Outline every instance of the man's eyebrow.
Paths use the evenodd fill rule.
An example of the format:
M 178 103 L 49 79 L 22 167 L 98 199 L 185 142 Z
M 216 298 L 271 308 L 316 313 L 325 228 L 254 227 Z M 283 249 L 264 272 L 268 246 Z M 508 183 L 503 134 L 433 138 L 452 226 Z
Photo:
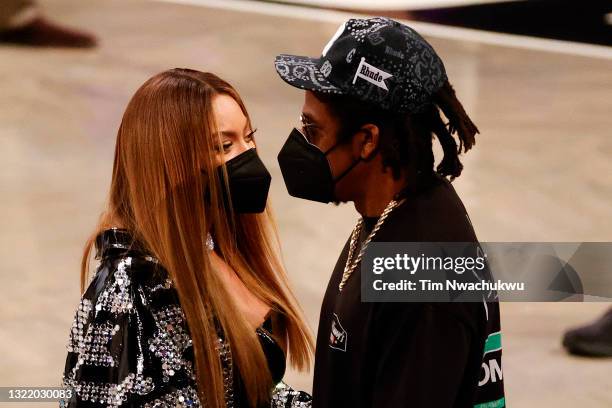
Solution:
M 310 115 L 306 113 L 302 113 L 302 117 L 303 117 L 305 123 L 315 125 L 317 125 L 317 123 Z

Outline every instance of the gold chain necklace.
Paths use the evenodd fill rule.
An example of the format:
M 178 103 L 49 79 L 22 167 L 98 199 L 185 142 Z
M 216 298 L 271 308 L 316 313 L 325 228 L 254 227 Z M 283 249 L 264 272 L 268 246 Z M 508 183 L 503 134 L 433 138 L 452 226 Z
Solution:
M 340 292 L 341 291 L 357 266 L 359 264 L 368 245 L 383 224 L 385 220 L 392 211 L 403 203 L 405 199 L 399 201 L 392 199 L 382 213 L 374 227 L 363 243 L 357 256 L 354 260 L 352 259 L 357 245 L 358 237 L 360 236 L 363 226 L 363 217 L 359 219 L 351 235 L 349 247 L 349 251 L 341 280 L 338 287 Z

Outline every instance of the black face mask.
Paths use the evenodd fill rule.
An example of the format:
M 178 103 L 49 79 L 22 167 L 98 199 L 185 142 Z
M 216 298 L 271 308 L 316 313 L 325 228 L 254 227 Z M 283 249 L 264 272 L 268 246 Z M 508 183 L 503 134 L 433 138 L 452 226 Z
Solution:
M 309 142 L 297 129 L 293 129 L 278 156 L 278 160 L 286 187 L 291 196 L 319 202 L 328 203 L 335 200 L 334 188 L 336 183 L 350 172 L 361 161 L 361 157 L 334 179 L 332 175 L 330 166 L 326 156 L 341 143 L 337 143 L 325 152 Z
M 228 177 L 228 182 L 231 198 L 232 207 L 235 213 L 260 213 L 264 211 L 266 205 L 269 188 L 271 180 L 271 176 L 257 154 L 255 147 L 238 155 L 225 163 Z M 229 200 L 226 189 L 222 188 L 223 199 L 227 209 L 229 207 Z M 223 166 L 219 166 L 217 169 L 220 180 L 224 180 Z

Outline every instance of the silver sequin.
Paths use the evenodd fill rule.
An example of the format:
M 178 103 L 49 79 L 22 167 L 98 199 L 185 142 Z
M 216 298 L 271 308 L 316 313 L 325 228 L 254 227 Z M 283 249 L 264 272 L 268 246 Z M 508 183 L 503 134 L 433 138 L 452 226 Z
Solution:
M 130 372 L 119 384 L 109 383 L 100 383 L 77 381 L 71 378 L 63 378 L 63 386 L 67 388 L 72 388 L 80 398 L 85 401 L 96 402 L 108 407 L 120 407 L 128 398 L 128 393 L 134 393 L 140 395 L 145 395 L 154 390 L 155 386 L 152 379 L 149 377 L 145 378 Z
M 84 338 L 84 329 L 88 322 L 91 310 L 92 310 L 92 303 L 89 299 L 83 298 L 80 302 L 76 313 L 73 322 L 70 334 L 67 348 L 68 352 L 75 352 L 78 348 Z
M 130 267 L 132 261 L 132 257 L 125 257 L 120 261 L 114 274 L 114 281 L 102 291 L 96 303 L 95 307 L 97 312 L 104 310 L 114 313 L 128 313 L 132 312 L 133 304 L 132 294 L 130 293 L 131 281 L 126 271 L 126 269 Z
M 312 404 L 312 399 L 309 395 L 301 391 L 297 391 L 288 385 L 281 381 L 281 382 L 277 384 L 273 391 L 271 401 L 271 408 L 311 408 Z
M 203 405 L 201 405 L 197 395 L 197 391 L 192 387 L 186 387 L 167 394 L 151 402 L 144 404 L 142 408 L 160 408 L 175 407 L 180 408 L 184 407 L 195 408 L 199 408 Z
M 186 327 L 186 321 L 182 309 L 176 305 L 172 305 L 154 312 L 153 314 L 157 328 L 155 335 L 148 340 L 150 351 L 162 360 L 163 380 L 168 383 L 170 377 L 175 375 L 176 371 L 184 369 L 191 375 L 192 371 L 192 363 L 183 358 L 183 353 L 187 347 L 191 346 L 192 342 Z

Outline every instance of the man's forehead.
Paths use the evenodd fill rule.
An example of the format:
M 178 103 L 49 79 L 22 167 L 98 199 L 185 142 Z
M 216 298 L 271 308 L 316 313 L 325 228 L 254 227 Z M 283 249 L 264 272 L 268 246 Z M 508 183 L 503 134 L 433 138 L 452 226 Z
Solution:
M 329 120 L 333 119 L 330 114 L 329 110 L 325 103 L 318 99 L 314 93 L 310 92 L 306 92 L 304 103 L 302 110 L 303 117 L 312 121 Z

